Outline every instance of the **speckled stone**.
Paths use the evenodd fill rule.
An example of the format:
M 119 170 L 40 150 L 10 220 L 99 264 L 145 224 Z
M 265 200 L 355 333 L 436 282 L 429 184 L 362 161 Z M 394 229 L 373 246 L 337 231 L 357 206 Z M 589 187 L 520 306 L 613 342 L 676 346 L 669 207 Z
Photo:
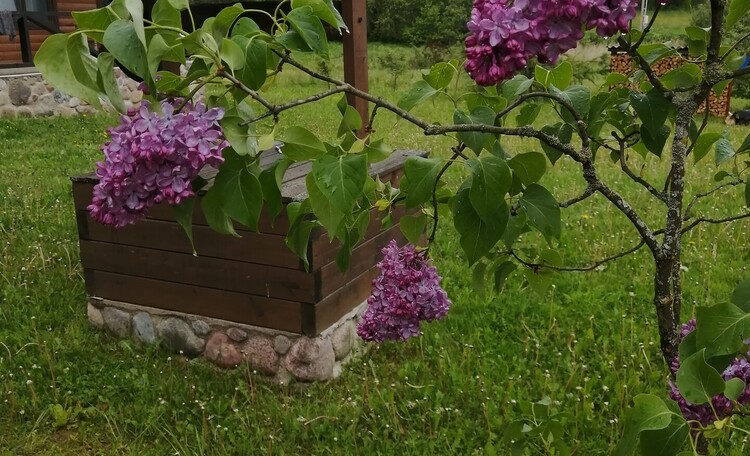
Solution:
M 332 378 L 335 361 L 335 354 L 330 339 L 313 339 L 306 337 L 300 337 L 294 345 L 292 346 L 284 360 L 284 366 L 297 380 L 304 381 L 323 381 Z
M 243 356 L 239 349 L 235 346 L 227 335 L 221 332 L 214 332 L 208 339 L 206 345 L 204 355 L 207 359 L 216 365 L 223 368 L 234 368 L 243 362 Z
M 241 350 L 252 369 L 258 370 L 267 375 L 275 375 L 278 369 L 279 363 L 279 357 L 275 350 L 271 340 L 262 336 L 254 336 L 247 340 L 243 345 Z

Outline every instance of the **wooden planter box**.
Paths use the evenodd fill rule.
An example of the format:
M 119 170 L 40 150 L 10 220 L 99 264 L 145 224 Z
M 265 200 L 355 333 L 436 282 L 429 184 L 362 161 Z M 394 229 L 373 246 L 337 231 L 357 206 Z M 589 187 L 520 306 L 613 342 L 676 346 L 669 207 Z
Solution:
M 338 244 L 330 243 L 324 229 L 313 230 L 308 247 L 311 270 L 306 270 L 300 259 L 285 246 L 284 238 L 289 226 L 285 211 L 271 224 L 267 215 L 262 216 L 258 233 L 237 228 L 241 239 L 219 234 L 210 229 L 197 203 L 193 223 L 195 247 L 198 255 L 194 256 L 188 239 L 173 217 L 171 208 L 165 203 L 151 208 L 146 219 L 131 226 L 117 230 L 95 222 L 88 214 L 85 207 L 90 204 L 93 186 L 98 182 L 94 174 L 72 177 L 81 253 L 87 292 L 90 297 L 223 320 L 315 337 L 364 301 L 370 293 L 372 280 L 377 274 L 376 264 L 381 258 L 381 250 L 392 238 L 405 243 L 396 217 L 392 227 L 381 233 L 377 211 L 373 212 L 365 240 L 353 250 L 349 269 L 341 273 L 334 261 Z M 285 174 L 282 193 L 285 204 L 305 197 L 305 176 L 310 170 L 310 163 L 299 163 L 289 168 Z M 397 183 L 402 175 L 403 162 L 410 155 L 426 155 L 422 152 L 396 151 L 391 158 L 370 167 L 371 175 L 379 175 L 382 180 Z M 271 152 L 262 158 L 262 163 L 272 163 L 274 158 Z

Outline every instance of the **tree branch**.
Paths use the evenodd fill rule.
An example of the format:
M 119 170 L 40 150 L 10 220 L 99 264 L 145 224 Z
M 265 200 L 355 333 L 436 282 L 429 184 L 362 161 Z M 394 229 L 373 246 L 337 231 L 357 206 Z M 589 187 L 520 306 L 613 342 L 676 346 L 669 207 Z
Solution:
M 567 208 L 573 205 L 583 201 L 587 199 L 591 196 L 596 192 L 596 188 L 592 185 L 588 185 L 581 195 L 579 195 L 561 203 L 559 205 L 560 208 Z
M 655 22 L 656 19 L 660 11 L 662 5 L 661 1 L 657 1 L 654 13 L 649 22 L 642 32 L 641 36 L 635 44 L 631 46 L 631 50 L 635 51 L 639 48 L 650 31 Z
M 264 113 L 241 123 L 240 125 L 245 125 L 259 121 L 270 116 L 277 118 L 280 113 L 286 110 L 294 108 L 305 104 L 312 103 L 339 93 L 346 92 L 346 86 L 337 86 L 330 89 L 308 97 L 303 99 L 300 99 L 279 105 L 272 105 L 270 109 Z
M 748 212 L 743 214 L 739 214 L 722 218 L 715 219 L 715 218 L 700 217 L 696 219 L 688 225 L 682 228 L 681 235 L 691 230 L 701 223 L 718 224 L 726 223 L 735 221 L 743 219 L 750 217 L 750 212 Z
M 642 248 L 647 243 L 643 238 L 639 243 L 628 249 L 613 255 L 598 260 L 587 266 L 571 267 L 562 267 L 541 263 L 535 263 L 529 262 L 521 258 L 512 249 L 508 253 L 511 255 L 521 264 L 533 270 L 546 269 L 565 272 L 585 272 L 597 269 L 599 267 L 607 263 L 634 253 Z
M 724 188 L 737 186 L 744 183 L 744 181 L 740 179 L 738 180 L 722 184 L 717 186 L 712 189 L 702 193 L 697 193 L 692 199 L 685 210 L 683 220 L 686 221 L 692 218 L 691 212 L 695 204 L 701 199 L 711 195 L 720 190 Z
M 623 141 L 620 141 L 619 159 L 623 172 L 635 182 L 639 184 L 645 188 L 659 200 L 666 203 L 666 198 L 664 192 L 660 192 L 647 181 L 633 172 L 627 163 L 625 151 L 625 145 Z
M 673 92 L 666 88 L 656 75 L 647 61 L 632 47 L 625 40 L 621 35 L 618 39 L 618 43 L 624 51 L 630 55 L 632 59 L 636 62 L 641 70 L 643 70 L 650 83 L 662 93 L 666 99 L 671 99 L 673 96 Z
M 229 73 L 223 70 L 217 72 L 217 76 L 218 75 L 225 78 L 231 82 L 239 89 L 246 93 L 252 98 L 258 102 L 265 107 L 269 111 L 273 110 L 273 106 L 255 91 L 244 85 L 244 84 Z

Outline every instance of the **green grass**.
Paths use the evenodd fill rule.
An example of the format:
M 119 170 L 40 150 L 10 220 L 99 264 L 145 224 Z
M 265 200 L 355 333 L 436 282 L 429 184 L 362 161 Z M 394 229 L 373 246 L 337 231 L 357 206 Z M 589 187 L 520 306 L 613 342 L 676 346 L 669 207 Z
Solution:
M 428 325 L 420 339 L 375 347 L 334 382 L 301 388 L 284 388 L 264 383 L 258 375 L 242 370 L 221 373 L 202 360 L 185 360 L 156 347 L 143 347 L 90 328 L 86 320 L 84 286 L 80 268 L 69 175 L 93 169 L 106 126 L 115 119 L 95 116 L 76 119 L 0 119 L 0 455 L 162 455 L 329 454 L 394 455 L 508 453 L 499 439 L 510 422 L 524 416 L 518 402 L 550 397 L 556 410 L 570 413 L 565 441 L 581 455 L 610 454 L 622 431 L 623 412 L 637 393 L 665 394 L 666 372 L 660 357 L 652 303 L 652 260 L 644 250 L 589 274 L 555 274 L 548 292 L 537 294 L 521 287 L 520 277 L 512 277 L 501 295 L 482 298 L 474 290 L 454 233 L 446 220 L 434 248 L 435 260 L 454 305 L 445 322 Z M 709 304 L 725 300 L 736 282 L 748 276 L 748 223 L 701 227 L 685 238 L 685 320 L 692 313 L 692 303 Z M 583 264 L 634 243 L 635 231 L 607 202 L 595 197 L 564 212 L 565 233 L 559 243 L 567 264 Z M 450 139 L 426 138 L 408 124 L 380 112 L 374 128 L 396 147 L 427 149 L 445 156 Z M 334 99 L 283 114 L 283 125 L 302 124 L 329 138 L 339 121 Z M 659 226 L 660 205 L 623 178 L 603 154 L 599 159 L 603 178 L 624 194 L 649 222 Z M 543 182 L 560 200 L 576 195 L 583 187 L 578 167 L 562 160 Z M 282 88 L 272 94 L 274 100 L 297 98 L 320 91 L 325 86 L 308 83 L 297 71 L 284 69 Z M 740 190 L 724 192 L 698 209 L 703 214 L 730 214 L 744 204 Z M 689 194 L 713 187 L 711 157 L 689 169 Z M 444 98 L 415 110 L 417 114 L 438 122 L 450 122 L 451 101 Z M 393 100 L 392 74 L 376 67 L 371 74 L 371 91 Z M 633 158 L 632 167 L 654 181 L 666 171 L 666 160 Z M 725 131 L 737 144 L 750 130 L 711 122 L 711 131 Z M 512 153 L 540 150 L 537 142 L 510 140 L 507 149 Z M 410 59 L 413 50 L 374 46 L 370 56 L 398 53 Z M 747 446 L 736 436 L 723 454 L 746 454 Z M 398 81 L 401 88 L 419 77 L 418 70 L 406 69 Z M 452 185 L 458 184 L 462 172 L 458 169 L 448 177 Z M 551 113 L 543 113 L 540 123 L 553 121 Z M 341 66 L 333 64 L 330 74 L 341 75 Z M 541 245 L 532 235 L 524 244 Z M 458 88 L 469 86 L 465 75 Z M 334 46 L 334 62 L 341 51 Z

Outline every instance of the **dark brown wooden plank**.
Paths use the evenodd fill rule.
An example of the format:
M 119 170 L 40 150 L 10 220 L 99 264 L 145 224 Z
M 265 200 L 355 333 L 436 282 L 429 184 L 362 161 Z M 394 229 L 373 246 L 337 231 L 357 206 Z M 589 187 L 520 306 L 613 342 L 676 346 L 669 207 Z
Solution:
M 303 270 L 304 266 L 298 257 L 286 247 L 282 236 L 248 232 L 243 232 L 243 238 L 236 238 L 220 234 L 207 227 L 195 225 L 193 229 L 194 240 L 198 255 L 281 267 L 296 270 Z M 82 239 L 149 248 L 182 253 L 193 253 L 189 241 L 179 224 L 147 219 L 120 229 L 114 229 L 96 222 L 87 213 L 78 217 L 79 231 Z
M 371 292 L 372 284 L 372 280 L 377 276 L 379 272 L 377 267 L 373 267 L 356 278 L 327 298 L 314 306 L 315 324 L 315 335 L 319 334 L 335 323 L 344 315 L 352 310 L 367 299 Z M 301 304 L 304 306 L 311 306 L 308 304 Z
M 273 221 L 264 206 L 258 225 L 258 231 L 261 233 L 285 236 L 289 228 L 289 221 L 284 209 Z M 79 210 L 85 210 L 91 201 L 93 188 L 96 181 L 92 181 L 82 175 L 79 179 L 73 182 L 73 195 L 75 208 Z M 170 205 L 165 203 L 161 203 L 149 209 L 147 213 L 147 219 L 175 222 L 173 211 Z M 200 196 L 194 207 L 193 225 L 209 226 L 200 206 Z M 235 230 L 243 237 L 246 233 L 255 233 L 245 227 L 235 223 Z
M 167 251 L 93 241 L 81 240 L 80 247 L 82 264 L 84 268 L 149 278 L 204 287 L 301 302 L 316 302 L 315 281 L 311 273 L 270 266 Z
M 382 248 L 386 246 L 390 241 L 395 239 L 399 246 L 403 245 L 407 242 L 400 229 L 400 225 L 396 224 L 388 230 L 365 242 L 357 246 L 352 252 L 349 266 L 346 271 L 341 271 L 336 263 L 332 262 L 322 267 L 320 271 L 316 272 L 316 276 L 319 281 L 319 301 L 324 299 L 346 284 L 377 264 L 382 258 Z
M 321 228 L 312 232 L 311 237 L 311 254 L 308 256 L 311 260 L 311 270 L 315 271 L 333 261 L 341 245 L 339 241 L 335 239 L 331 242 L 328 237 L 326 231 Z M 373 209 L 370 215 L 370 221 L 362 243 L 373 238 L 383 231 L 382 222 L 383 213 Z M 393 209 L 392 214 L 393 224 L 398 224 L 401 218 L 408 211 L 402 206 L 398 206 Z M 409 213 L 416 212 L 410 209 Z
M 139 305 L 215 318 L 235 322 L 298 333 L 302 333 L 301 303 L 288 301 L 175 283 L 93 270 L 85 270 L 87 291 L 90 296 Z

